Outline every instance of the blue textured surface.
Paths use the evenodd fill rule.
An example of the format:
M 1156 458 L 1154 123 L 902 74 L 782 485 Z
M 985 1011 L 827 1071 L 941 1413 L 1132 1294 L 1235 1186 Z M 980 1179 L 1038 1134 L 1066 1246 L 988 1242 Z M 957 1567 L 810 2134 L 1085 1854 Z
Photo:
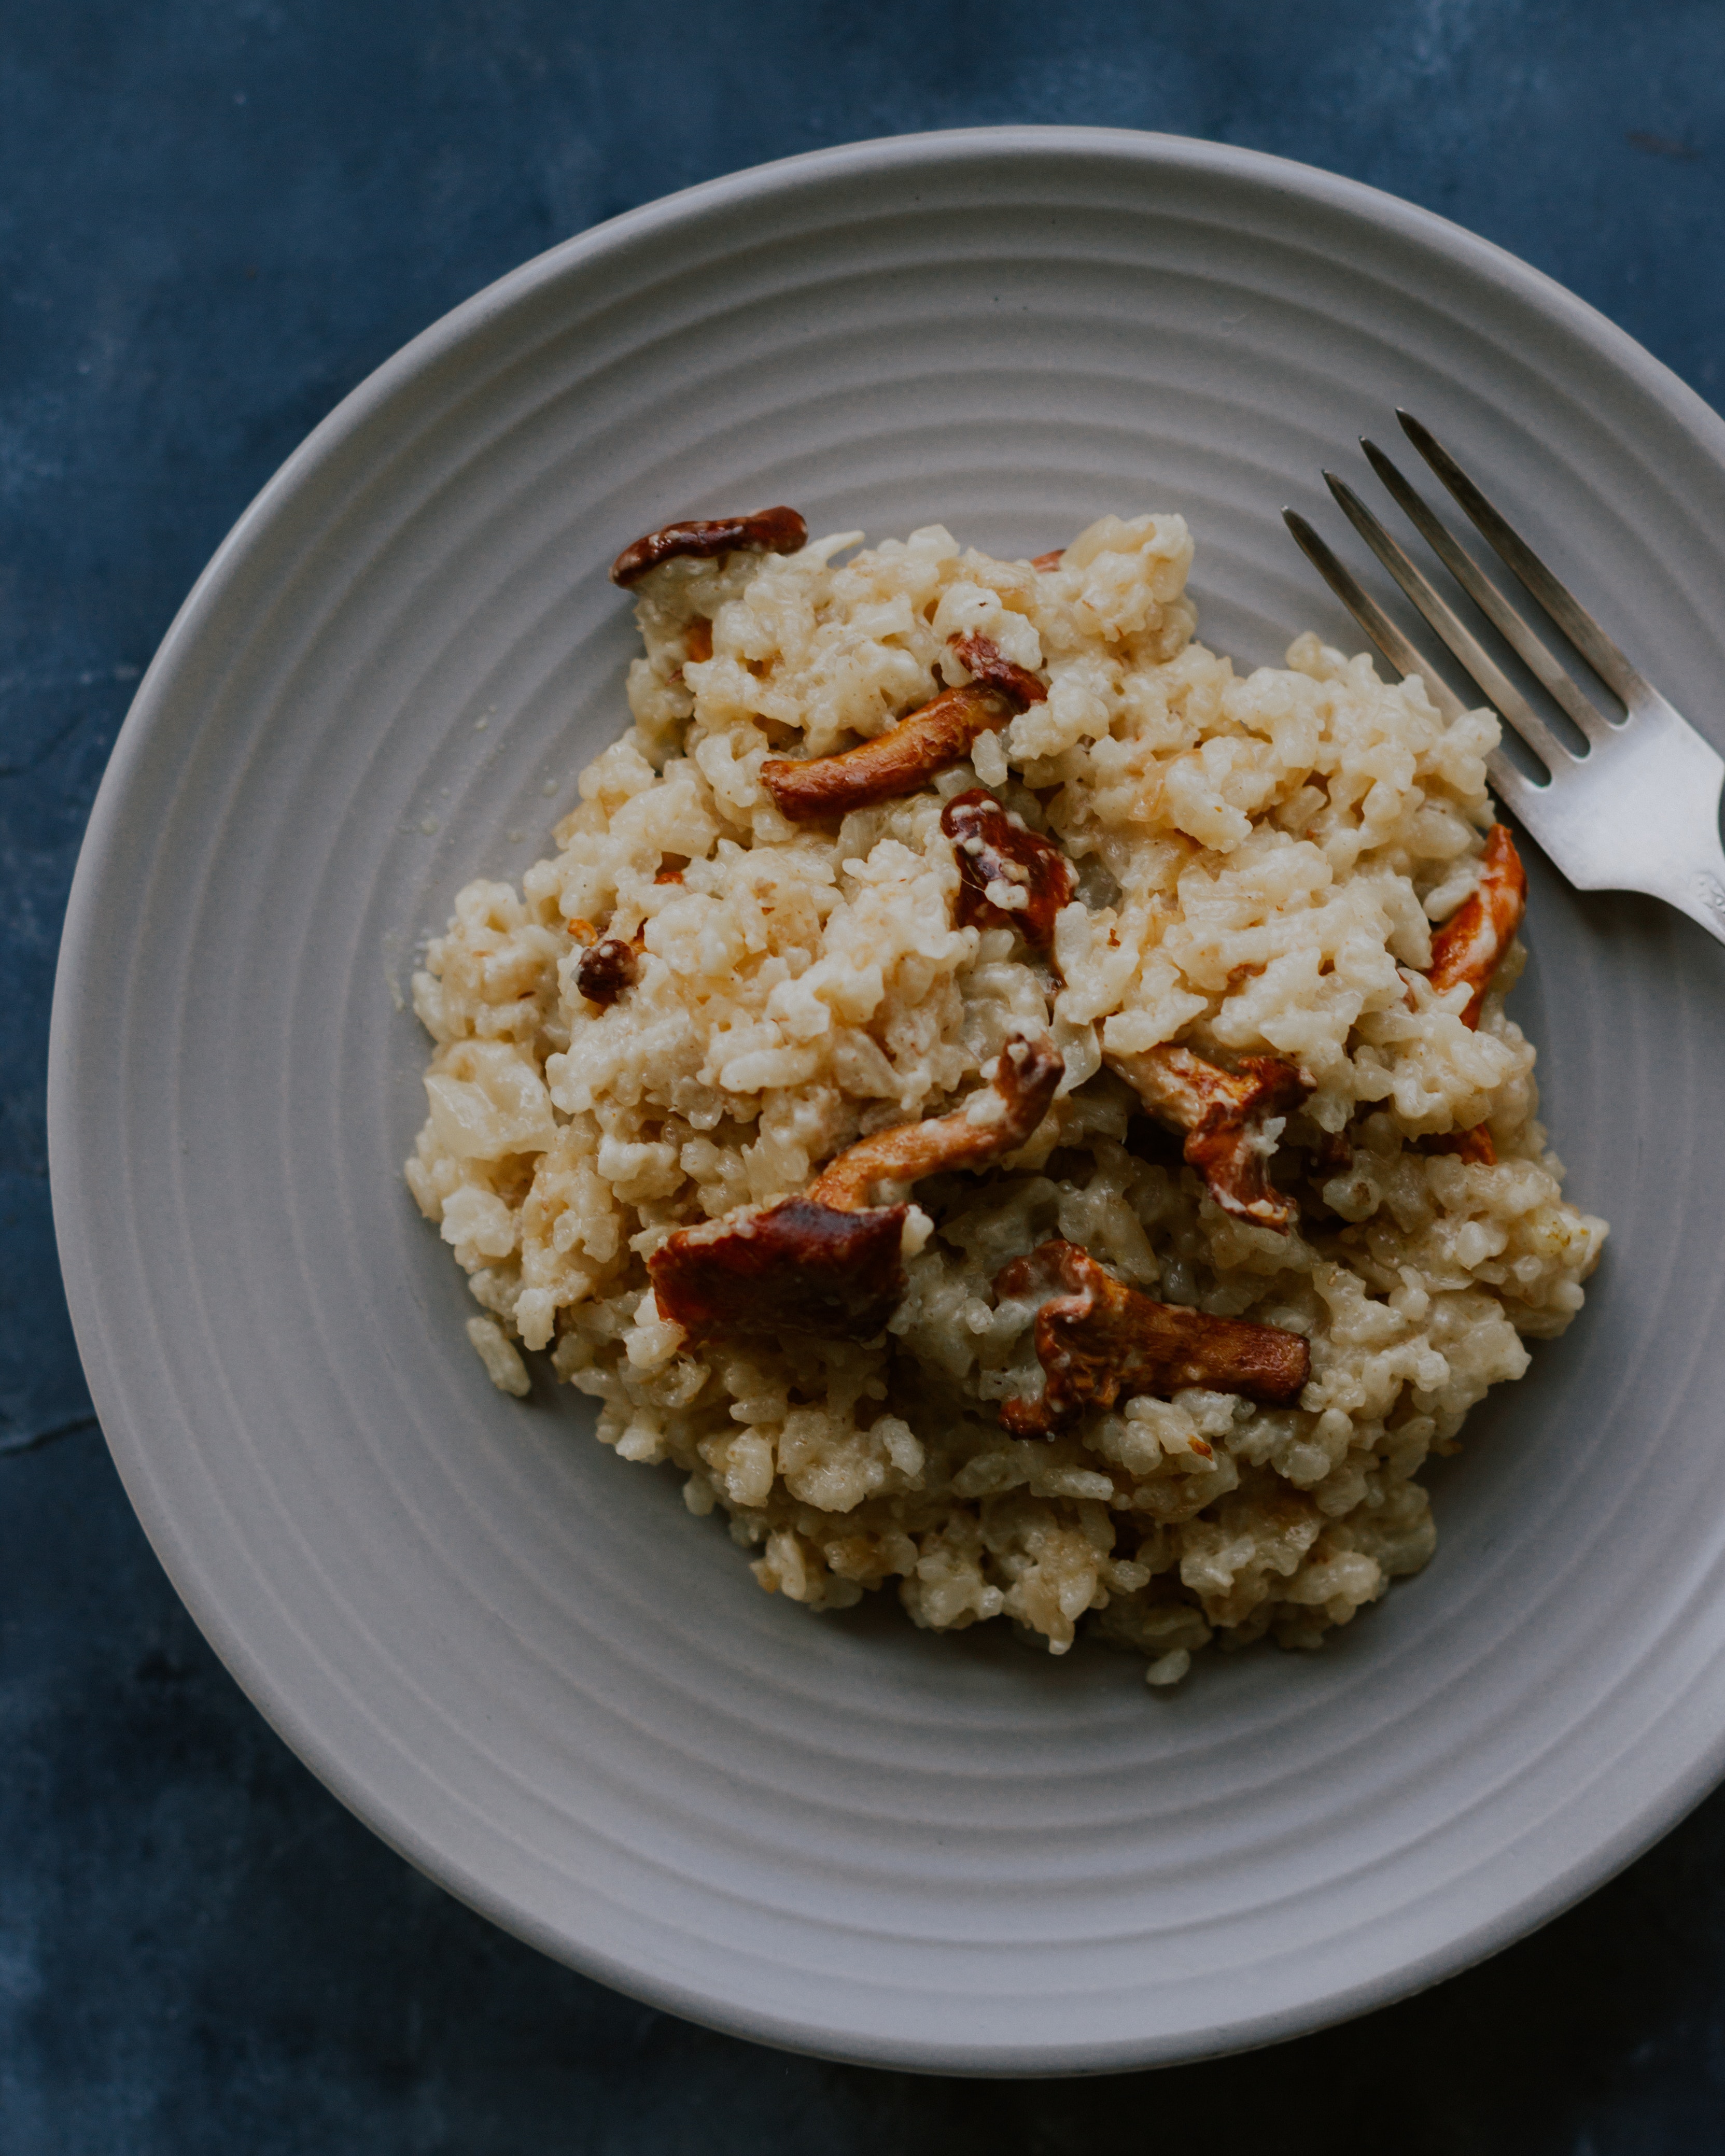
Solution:
M 723 170 L 860 136 L 1019 119 L 1141 126 L 1251 145 L 1334 168 L 1439 210 L 1517 252 L 1594 302 L 1716 401 L 1725 305 L 1725 7 L 1611 0 L 1228 0 L 1077 11 L 1005 0 L 588 7 L 580 0 L 3 1 L 0 11 L 0 2145 L 3 2156 L 578 2152 L 1061 2152 L 1174 2140 L 1214 2149 L 1598 2156 L 1712 2148 L 1725 2140 L 1725 1797 L 1717 1797 L 1628 1874 L 1537 1938 L 1424 1999 L 1267 2054 L 1144 2078 L 1024 2086 L 930 2082 L 780 2057 L 644 2010 L 540 1959 L 454 1905 L 352 1822 L 271 1736 L 203 1645 L 147 1551 L 95 1431 L 64 1315 L 49 1224 L 42 1082 L 54 945 L 84 819 L 133 683 L 206 557 L 273 468 L 341 394 L 425 323 L 518 261 L 596 220 Z

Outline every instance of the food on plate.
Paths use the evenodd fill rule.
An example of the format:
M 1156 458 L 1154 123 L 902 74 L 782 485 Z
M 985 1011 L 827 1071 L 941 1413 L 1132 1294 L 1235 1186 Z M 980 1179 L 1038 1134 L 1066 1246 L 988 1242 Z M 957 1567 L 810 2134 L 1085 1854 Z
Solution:
M 628 685 L 633 724 L 581 774 L 579 802 L 521 885 L 469 884 L 413 987 L 434 1045 L 410 1188 L 466 1271 L 482 1312 L 468 1332 L 495 1383 L 528 1391 L 527 1350 L 599 1403 L 598 1436 L 630 1462 L 675 1464 L 694 1513 L 724 1509 L 762 1588 L 820 1609 L 891 1584 L 916 1624 L 945 1630 L 1001 1616 L 1057 1654 L 1081 1629 L 1138 1653 L 1162 1686 L 1213 1640 L 1309 1647 L 1430 1557 L 1435 1539 L 1420 1466 L 1455 1446 L 1466 1410 L 1574 1317 L 1606 1229 L 1566 1202 L 1537 1111 L 1533 1050 L 1503 1007 L 1519 969 L 1526 876 L 1486 791 L 1491 714 L 1443 722 L 1424 690 L 1301 635 L 1281 667 L 1240 674 L 1194 639 L 1190 536 L 1178 516 L 1105 516 L 1061 551 L 1011 562 L 963 547 L 937 525 L 869 548 L 783 510 L 665 526 L 618 557 L 644 641 Z
M 993 1083 L 947 1116 L 893 1127 L 850 1146 L 800 1196 L 731 1214 L 670 1235 L 646 1260 L 658 1312 L 693 1338 L 799 1331 L 864 1338 L 880 1332 L 903 1298 L 906 1283 L 901 1253 L 920 1246 L 927 1229 L 911 1229 L 908 1204 L 869 1205 L 870 1194 L 884 1182 L 906 1188 L 937 1173 L 981 1169 L 1024 1145 L 1040 1125 L 1064 1070 L 1063 1060 L 1046 1041 L 1009 1041 L 998 1057 Z
M 1073 897 L 1076 874 L 1060 847 L 1029 828 L 1017 813 L 1006 808 L 986 789 L 975 787 L 947 801 L 942 813 L 942 829 L 952 840 L 960 881 L 953 915 L 957 925 L 1014 929 L 1040 952 L 1050 950 L 1057 915 Z
M 1105 1053 L 1105 1061 L 1129 1083 L 1147 1110 L 1184 1134 L 1183 1158 L 1198 1168 L 1215 1204 L 1237 1218 L 1283 1230 L 1293 1225 L 1298 1209 L 1292 1197 L 1271 1183 L 1266 1168 L 1288 1111 L 1299 1107 L 1314 1085 L 1303 1071 L 1279 1056 L 1243 1055 L 1230 1072 L 1182 1045 L 1166 1044 L 1137 1052 Z M 1280 1113 L 1274 1131 L 1267 1126 Z
M 807 526 L 798 511 L 781 506 L 743 517 L 677 522 L 643 536 L 619 554 L 611 568 L 611 580 L 624 589 L 631 587 L 652 570 L 675 559 L 704 560 L 737 552 L 793 553 L 803 547 L 807 539 Z
M 1471 993 L 1460 1015 L 1464 1026 L 1477 1029 L 1487 989 L 1513 942 L 1526 910 L 1527 877 L 1507 827 L 1495 823 L 1488 834 L 1474 888 L 1433 938 L 1431 963 L 1426 973 L 1434 989 L 1440 993 L 1466 983 Z
M 964 686 L 944 689 L 922 706 L 870 738 L 845 750 L 806 759 L 766 758 L 759 775 L 779 811 L 793 821 L 831 820 L 857 809 L 915 793 L 967 757 L 981 735 L 996 731 L 1047 693 L 1028 671 L 1003 661 L 990 639 L 974 635 L 951 639 L 952 665 L 970 670 L 973 678 Z
M 1297 1332 L 1154 1301 L 1116 1279 L 1078 1247 L 1057 1239 L 1007 1265 L 997 1279 L 994 1290 L 1003 1300 L 1026 1301 L 1034 1310 L 1035 1350 L 1045 1374 L 1041 1393 L 1002 1403 L 1002 1424 L 1015 1435 L 1043 1435 L 1070 1424 L 1091 1404 L 1111 1408 L 1121 1397 L 1169 1398 L 1190 1388 L 1236 1394 L 1273 1406 L 1286 1406 L 1297 1398 L 1310 1373 L 1310 1347 Z

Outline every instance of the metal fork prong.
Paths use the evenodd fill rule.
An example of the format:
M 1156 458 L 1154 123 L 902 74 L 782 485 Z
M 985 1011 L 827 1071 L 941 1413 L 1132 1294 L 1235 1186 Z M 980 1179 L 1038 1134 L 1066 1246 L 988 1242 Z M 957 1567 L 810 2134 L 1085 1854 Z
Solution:
M 1461 716 L 1467 707 L 1355 579 L 1304 516 L 1285 506 L 1283 517 L 1294 539 L 1348 611 L 1399 675 L 1419 674 L 1434 705 L 1448 723 Z
M 1610 737 L 1611 724 L 1585 695 L 1563 664 L 1461 545 L 1389 458 L 1371 439 L 1361 437 L 1361 447 L 1381 481 L 1454 577 L 1589 742 L 1600 742 Z
M 1555 775 L 1577 759 L 1512 683 L 1409 557 L 1350 487 L 1337 475 L 1326 470 L 1323 475 L 1335 499 L 1364 540 L 1491 703 Z
M 1410 440 L 1495 550 L 1542 605 L 1596 673 L 1629 707 L 1652 693 L 1644 677 L 1588 611 L 1584 609 L 1423 424 L 1407 412 L 1398 408 L 1397 418 Z
M 1462 716 L 1467 707 L 1358 583 L 1303 516 L 1285 506 L 1282 515 L 1295 540 L 1354 619 L 1399 675 L 1420 674 L 1435 708 L 1448 724 Z M 1527 778 L 1499 749 L 1487 754 L 1486 767 L 1497 796 L 1538 835 L 1548 788 Z

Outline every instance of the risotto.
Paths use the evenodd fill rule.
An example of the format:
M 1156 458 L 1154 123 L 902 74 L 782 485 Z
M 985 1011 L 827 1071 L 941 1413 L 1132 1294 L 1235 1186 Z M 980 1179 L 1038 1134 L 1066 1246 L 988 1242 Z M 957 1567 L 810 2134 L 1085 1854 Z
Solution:
M 598 1403 L 598 1438 L 629 1462 L 674 1466 L 693 1514 L 723 1508 L 762 1589 L 821 1610 L 891 1583 L 916 1625 L 941 1631 L 1000 1616 L 1056 1655 L 1086 1626 L 1173 1683 L 1212 1640 L 1311 1647 L 1433 1553 L 1423 1461 L 1454 1449 L 1466 1410 L 1578 1312 L 1606 1228 L 1566 1202 L 1537 1111 L 1533 1049 L 1507 1014 L 1526 882 L 1486 789 L 1497 720 L 1481 710 L 1445 726 L 1416 677 L 1393 685 L 1307 634 L 1277 668 L 1241 675 L 1194 639 L 1189 530 L 1178 515 L 1111 516 L 1035 562 L 991 559 L 934 526 L 860 551 L 856 532 L 815 540 L 783 510 L 651 534 L 618 559 L 645 643 L 628 684 L 633 725 L 581 775 L 579 803 L 521 885 L 470 883 L 414 982 L 415 1008 L 435 1043 L 409 1187 L 470 1279 L 470 1339 L 496 1385 L 527 1394 L 526 1349 Z

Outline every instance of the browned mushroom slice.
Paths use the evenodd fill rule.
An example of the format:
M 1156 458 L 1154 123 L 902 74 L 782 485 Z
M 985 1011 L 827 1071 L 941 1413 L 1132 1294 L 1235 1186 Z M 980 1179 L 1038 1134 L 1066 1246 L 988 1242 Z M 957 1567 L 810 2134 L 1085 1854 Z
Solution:
M 1245 1056 L 1235 1072 L 1229 1072 L 1182 1046 L 1167 1044 L 1137 1054 L 1105 1055 L 1106 1061 L 1136 1090 L 1150 1111 L 1185 1133 L 1183 1157 L 1202 1173 L 1214 1202 L 1235 1218 L 1286 1232 L 1297 1214 L 1292 1200 L 1269 1183 L 1266 1163 L 1274 1144 L 1264 1135 L 1266 1120 L 1298 1107 L 1314 1082 L 1293 1065 L 1277 1057 Z
M 1476 887 L 1434 937 L 1429 978 L 1434 988 L 1441 991 L 1466 982 L 1474 991 L 1461 1015 L 1464 1024 L 1476 1029 L 1488 986 L 1514 938 L 1526 910 L 1527 875 L 1508 828 L 1496 823 L 1489 833 Z
M 901 1241 L 907 1205 L 869 1206 L 873 1185 L 886 1179 L 907 1183 L 941 1169 L 982 1167 L 1023 1144 L 1043 1117 L 1062 1071 L 1063 1060 L 1046 1040 L 1010 1044 L 999 1059 L 993 1086 L 999 1106 L 991 1120 L 973 1121 L 964 1111 L 866 1138 L 839 1156 L 803 1196 L 674 1233 L 647 1261 L 660 1313 L 694 1335 L 776 1333 L 785 1329 L 865 1339 L 880 1332 L 905 1291 Z
M 693 1337 L 795 1331 L 865 1339 L 881 1331 L 902 1294 L 905 1282 L 901 1252 L 906 1204 L 849 1211 L 803 1196 L 676 1233 L 649 1256 L 648 1265 L 660 1316 L 681 1326 Z
M 875 1185 L 883 1181 L 908 1183 L 939 1172 L 987 1166 L 1024 1145 L 1045 1116 L 1064 1071 L 1064 1058 L 1046 1038 L 1012 1041 L 1000 1054 L 991 1087 L 945 1117 L 895 1127 L 860 1142 L 836 1158 L 810 1188 L 809 1197 L 847 1209 L 865 1204 Z
M 1057 845 L 1029 829 L 985 789 L 977 788 L 958 795 L 947 803 L 941 818 L 942 830 L 952 839 L 961 880 L 955 911 L 957 926 L 1014 928 L 1034 947 L 1046 950 L 1052 942 L 1055 915 L 1070 901 L 1076 880 L 1072 866 Z
M 675 558 L 711 558 L 736 550 L 793 553 L 807 544 L 807 526 L 802 516 L 792 508 L 779 506 L 737 518 L 680 521 L 645 535 L 622 551 L 609 572 L 613 583 L 627 588 L 654 568 Z
M 980 633 L 952 636 L 947 641 L 955 655 L 976 680 L 1014 699 L 1019 711 L 1047 699 L 1047 688 L 1034 673 L 1004 658 L 993 640 Z
M 1309 1375 L 1310 1353 L 1306 1339 L 1288 1331 L 1158 1302 L 1116 1280 L 1076 1245 L 1055 1240 L 1005 1267 L 994 1283 L 997 1296 L 1014 1300 L 1056 1289 L 1063 1291 L 1044 1302 L 1034 1321 L 1034 1346 L 1045 1377 L 1043 1394 L 1003 1402 L 1000 1420 L 1011 1435 L 1024 1438 L 1050 1435 L 1092 1408 L 1110 1409 L 1122 1397 L 1168 1397 L 1189 1386 L 1236 1394 L 1269 1405 L 1286 1405 L 1296 1398 Z
M 1008 723 L 1018 708 L 1007 695 L 978 682 L 944 691 L 885 732 L 847 750 L 802 762 L 775 757 L 763 762 L 760 774 L 780 812 L 794 822 L 834 818 L 917 791 L 940 772 L 963 760 L 979 736 Z
M 977 678 L 965 686 L 947 690 L 875 738 L 829 756 L 802 762 L 771 758 L 762 763 L 761 776 L 782 814 L 795 822 L 839 817 L 851 811 L 918 791 L 938 773 L 965 758 L 981 734 L 997 730 L 1032 702 L 1045 699 L 1047 690 L 1034 675 L 1003 659 L 990 639 L 974 635 L 948 639 L 956 653 Z
M 575 978 L 579 992 L 587 1000 L 608 1007 L 635 980 L 638 955 L 631 943 L 609 937 L 590 944 L 577 963 Z

